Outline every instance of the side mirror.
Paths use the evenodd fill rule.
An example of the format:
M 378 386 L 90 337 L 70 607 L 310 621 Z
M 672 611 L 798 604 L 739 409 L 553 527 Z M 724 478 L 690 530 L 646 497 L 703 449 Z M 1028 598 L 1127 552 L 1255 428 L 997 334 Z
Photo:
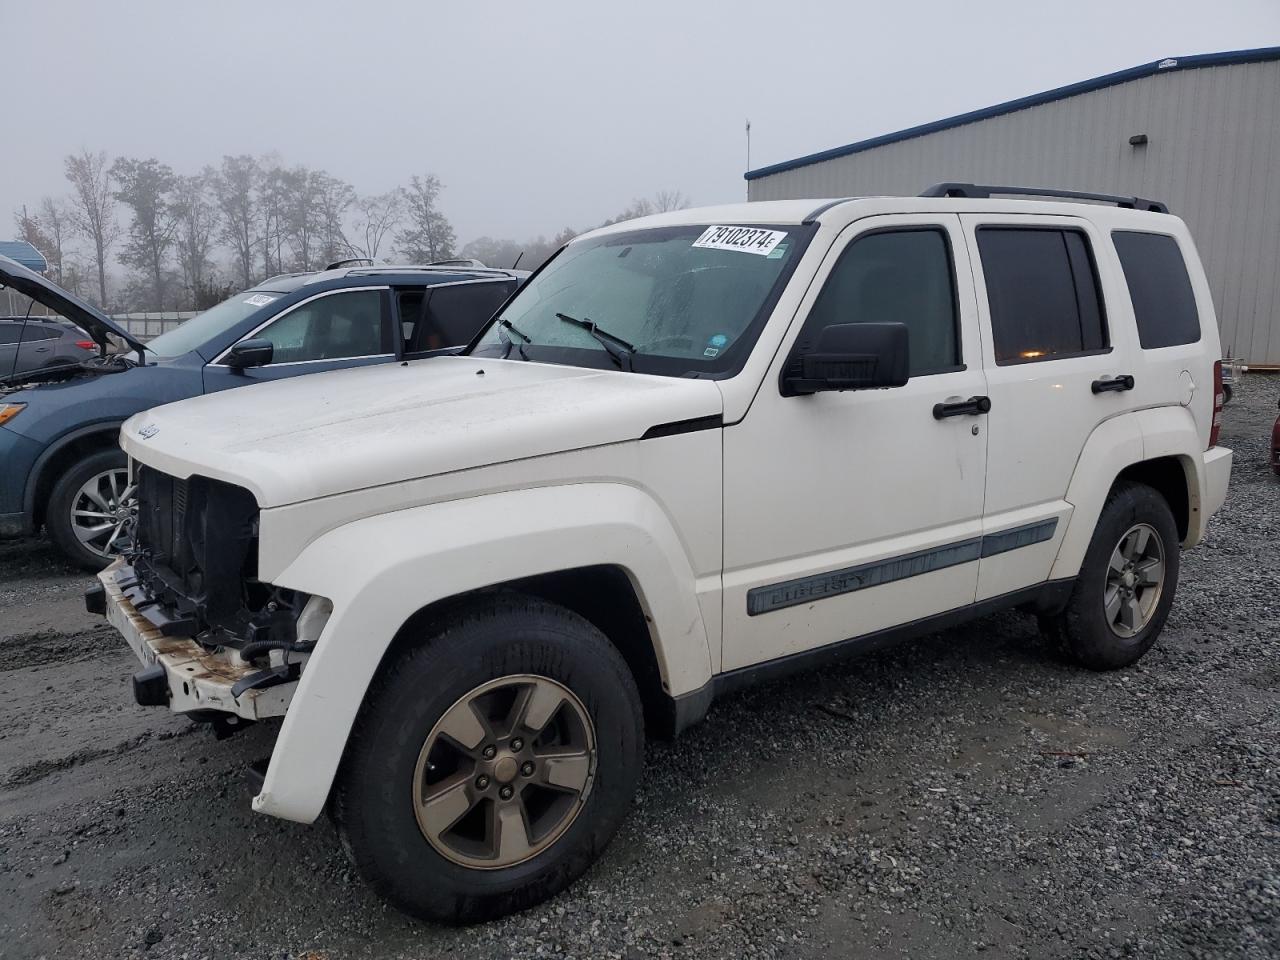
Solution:
M 908 330 L 905 324 L 896 322 L 833 324 L 822 330 L 815 345 L 810 349 L 800 348 L 789 360 L 783 376 L 783 395 L 805 395 L 823 391 L 836 391 L 896 387 L 906 384 L 909 378 L 909 353 Z
M 234 344 L 229 350 L 224 362 L 230 368 L 239 370 L 266 365 L 272 362 L 274 348 L 273 343 L 269 340 L 261 338 L 250 338 Z

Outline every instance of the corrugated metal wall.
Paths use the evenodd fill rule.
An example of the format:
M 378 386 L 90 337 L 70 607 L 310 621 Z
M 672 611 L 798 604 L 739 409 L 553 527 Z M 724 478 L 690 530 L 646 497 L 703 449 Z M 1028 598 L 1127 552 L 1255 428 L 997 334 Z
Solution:
M 1043 186 L 1145 196 L 1164 201 L 1191 227 L 1212 288 L 1225 351 L 1258 365 L 1280 363 L 1280 61 L 1200 68 L 1160 74 L 756 179 L 749 182 L 750 200 L 917 193 L 930 184 L 946 180 Z M 1132 147 L 1127 141 L 1134 134 L 1147 134 L 1148 145 Z

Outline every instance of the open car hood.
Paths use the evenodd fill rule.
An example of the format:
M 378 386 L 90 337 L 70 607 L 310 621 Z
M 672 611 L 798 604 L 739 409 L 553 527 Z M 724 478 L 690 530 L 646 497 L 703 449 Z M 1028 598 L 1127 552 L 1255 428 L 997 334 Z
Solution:
M 0 255 L 0 283 L 27 296 L 76 324 L 86 331 L 105 352 L 109 347 L 108 334 L 118 337 L 134 350 L 141 352 L 145 349 L 141 343 L 95 307 L 14 260 Z

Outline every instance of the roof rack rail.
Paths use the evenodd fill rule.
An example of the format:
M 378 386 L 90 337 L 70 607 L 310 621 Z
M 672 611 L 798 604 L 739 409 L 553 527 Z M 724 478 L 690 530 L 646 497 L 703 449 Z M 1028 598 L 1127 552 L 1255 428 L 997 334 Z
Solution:
M 978 199 L 989 199 L 994 195 L 1043 197 L 1094 201 L 1114 204 L 1119 207 L 1169 214 L 1168 206 L 1162 202 L 1134 196 L 1124 196 L 1046 188 L 1000 185 L 985 185 L 955 182 L 945 182 L 933 185 L 920 193 L 919 197 L 948 197 Z
M 326 265 L 323 270 L 327 271 L 346 267 L 361 266 L 374 266 L 374 259 L 367 257 L 351 257 L 337 260 Z

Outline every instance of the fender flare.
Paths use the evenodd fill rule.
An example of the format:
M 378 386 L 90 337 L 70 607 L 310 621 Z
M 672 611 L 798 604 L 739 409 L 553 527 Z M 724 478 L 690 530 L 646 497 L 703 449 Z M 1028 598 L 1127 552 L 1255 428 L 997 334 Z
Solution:
M 58 437 L 43 450 L 33 465 L 26 482 L 23 494 L 23 513 L 34 520 L 36 513 L 36 494 L 45 471 L 51 462 L 59 456 L 68 446 L 88 437 L 96 435 L 114 433 L 117 437 L 124 421 L 108 420 L 76 428 Z
M 1199 540 L 1203 527 L 1199 505 L 1198 461 L 1187 452 L 1198 449 L 1200 442 L 1195 423 L 1188 411 L 1181 407 L 1162 407 L 1125 414 L 1111 418 L 1098 425 L 1090 435 L 1077 461 L 1064 499 L 1074 507 L 1069 524 L 1050 574 L 1050 580 L 1071 579 L 1078 575 L 1107 497 L 1116 479 L 1127 468 L 1155 458 L 1176 457 L 1182 464 L 1187 482 L 1190 513 L 1188 538 L 1184 546 L 1191 546 Z
M 301 822 L 312 822 L 323 810 L 355 719 L 385 654 L 403 625 L 422 608 L 444 599 L 534 575 L 608 563 L 626 571 L 649 623 L 664 688 L 673 696 L 700 688 L 711 679 L 712 658 L 708 632 L 699 609 L 695 574 L 666 512 L 641 489 L 621 483 L 597 482 L 531 488 L 425 505 L 354 521 L 320 535 L 273 580 L 275 585 L 329 598 L 334 607 L 291 699 L 260 793 L 253 799 L 254 810 Z M 270 511 L 263 511 L 263 537 L 270 536 Z

